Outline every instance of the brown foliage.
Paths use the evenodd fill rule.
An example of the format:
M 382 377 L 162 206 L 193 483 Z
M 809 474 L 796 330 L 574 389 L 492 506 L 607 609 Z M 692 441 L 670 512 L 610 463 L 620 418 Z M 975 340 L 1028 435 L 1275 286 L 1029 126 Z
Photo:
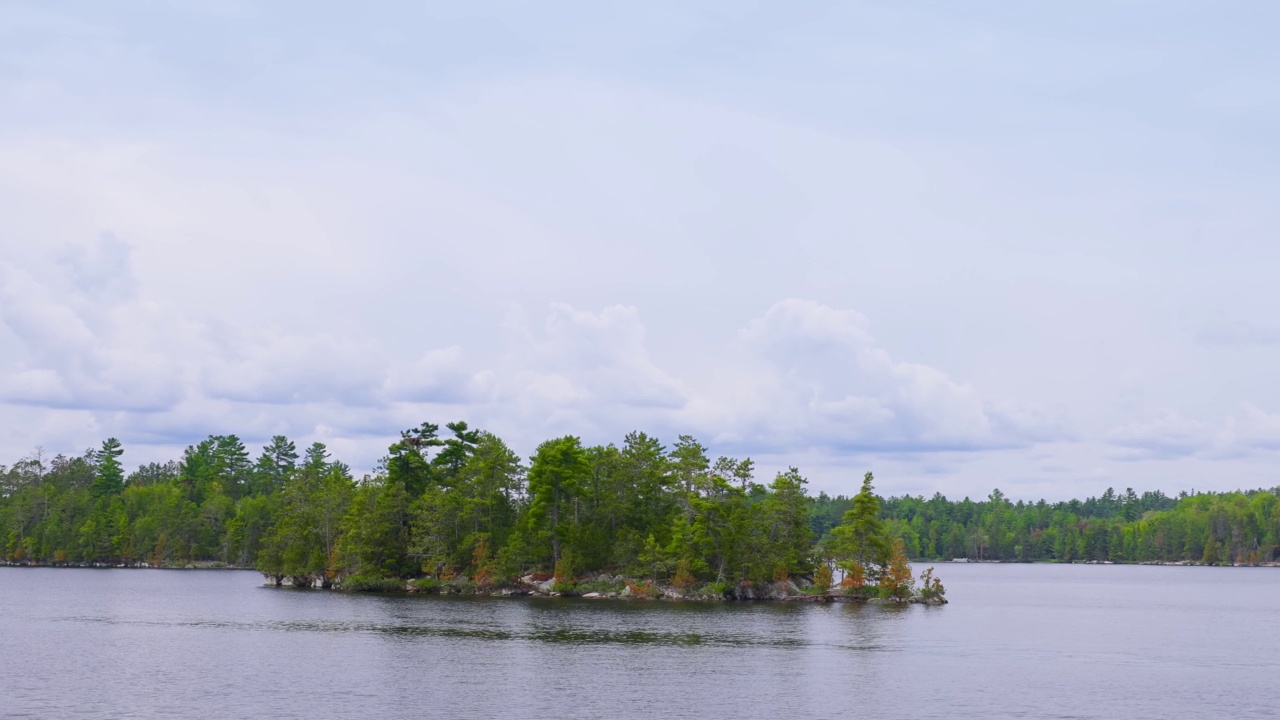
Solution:
M 478 587 L 489 587 L 497 578 L 498 574 L 494 569 L 490 560 L 488 537 L 481 536 L 473 550 L 473 579 Z
M 844 578 L 841 583 L 841 586 L 847 589 L 859 589 L 865 586 L 867 578 L 866 570 L 861 564 L 856 561 L 850 561 L 846 567 L 846 573 Z
M 914 579 L 901 542 L 900 541 L 894 544 L 889 564 L 882 571 L 879 582 L 879 588 L 882 594 L 900 601 L 910 598 L 914 585 Z
M 655 584 L 651 581 L 644 581 L 637 583 L 627 580 L 626 584 L 632 596 L 639 598 L 653 598 L 658 596 L 658 590 Z
M 920 574 L 921 587 L 921 593 L 926 597 L 940 597 L 945 594 L 945 590 L 939 578 L 933 576 L 934 568 L 930 567 Z
M 824 592 L 829 590 L 833 581 L 833 575 L 831 567 L 828 563 L 822 562 L 815 571 L 813 578 L 813 584 L 819 591 Z
M 682 590 L 688 590 L 696 583 L 696 579 L 692 573 L 690 567 L 690 563 L 688 559 L 681 559 L 678 564 L 677 568 L 673 581 L 674 585 Z
M 789 580 L 789 574 L 787 566 L 783 563 L 778 563 L 775 567 L 773 573 L 773 581 L 781 583 Z

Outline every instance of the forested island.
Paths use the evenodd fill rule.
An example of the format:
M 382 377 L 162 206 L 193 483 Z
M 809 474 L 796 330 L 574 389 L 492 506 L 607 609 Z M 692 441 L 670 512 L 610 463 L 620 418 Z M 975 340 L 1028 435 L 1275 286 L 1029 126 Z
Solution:
M 945 560 L 1274 564 L 1280 554 L 1280 489 L 1225 493 L 1107 492 L 1085 501 L 1012 503 L 997 489 L 986 500 L 875 496 L 869 472 L 854 496 L 809 495 L 806 480 L 795 467 L 757 483 L 752 460 L 711 456 L 693 437 L 681 436 L 670 448 L 645 433 L 631 432 L 620 445 L 586 446 L 573 436 L 547 440 L 526 463 L 497 436 L 457 422 L 441 427 L 428 423 L 401 433 L 373 473 L 358 479 L 319 442 L 301 452 L 287 437 L 275 436 L 255 459 L 236 435 L 212 436 L 186 449 L 179 461 L 145 464 L 126 476 L 121 458 L 125 448 L 114 438 L 79 456 L 33 454 L 0 471 L 0 549 L 9 565 L 198 566 L 254 567 L 277 583 L 361 590 L 414 589 L 427 592 L 508 592 L 697 597 L 802 597 L 941 601 L 942 587 L 928 570 L 917 583 L 907 561 Z

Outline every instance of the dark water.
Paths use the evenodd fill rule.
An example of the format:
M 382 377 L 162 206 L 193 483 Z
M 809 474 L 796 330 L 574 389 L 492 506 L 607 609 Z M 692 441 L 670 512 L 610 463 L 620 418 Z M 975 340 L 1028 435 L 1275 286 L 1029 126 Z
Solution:
M 678 604 L 651 602 L 362 596 L 263 588 L 255 572 L 0 569 L 0 716 L 47 718 L 307 717 L 580 717 L 1189 718 L 1280 717 L 1280 569 L 1096 566 L 941 565 L 952 603 L 942 608 L 773 604 Z

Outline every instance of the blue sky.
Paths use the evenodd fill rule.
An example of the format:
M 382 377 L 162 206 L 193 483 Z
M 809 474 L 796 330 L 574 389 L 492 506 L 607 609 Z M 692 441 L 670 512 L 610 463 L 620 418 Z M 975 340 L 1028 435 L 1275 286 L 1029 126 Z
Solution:
M 638 427 L 668 439 L 691 432 L 718 453 L 755 456 L 764 474 L 798 464 L 818 490 L 851 492 L 865 469 L 876 471 L 882 491 L 1061 498 L 1126 487 L 1172 490 L 1272 486 L 1280 432 L 1280 321 L 1276 317 L 1277 53 L 1274 3 L 1107 2 L 1053 6 L 1004 3 L 647 3 L 623 10 L 594 4 L 446 3 L 17 3 L 0 16 L 0 407 L 2 463 L 33 451 L 74 452 L 117 435 L 134 463 L 171 457 L 204 434 L 236 432 L 254 447 L 275 433 L 324 442 L 358 468 L 370 468 L 400 428 L 461 418 L 500 433 L 525 455 L 542 439 L 566 432 L 607 443 Z

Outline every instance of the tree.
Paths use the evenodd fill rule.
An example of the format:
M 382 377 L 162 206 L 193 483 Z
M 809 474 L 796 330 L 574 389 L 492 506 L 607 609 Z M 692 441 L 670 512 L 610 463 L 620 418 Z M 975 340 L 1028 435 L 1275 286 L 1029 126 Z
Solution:
M 283 435 L 272 436 L 271 443 L 264 447 L 262 452 L 255 464 L 256 493 L 261 494 L 275 493 L 282 489 L 295 469 L 298 456 L 296 445 Z
M 830 565 L 825 561 L 820 563 L 815 571 L 813 578 L 813 585 L 815 590 L 821 593 L 825 593 L 830 590 L 833 582 L 833 573 Z
M 891 548 L 889 560 L 880 575 L 878 585 L 882 596 L 891 598 L 898 602 L 904 602 L 911 597 L 914 586 L 914 579 L 901 542 L 895 542 Z
M 317 477 L 323 474 L 329 468 L 329 459 L 330 455 L 325 444 L 317 441 L 312 444 L 306 451 L 303 466 L 303 471 L 310 473 Z
M 213 455 L 215 470 L 223 491 L 232 498 L 237 498 L 251 491 L 252 471 L 248 452 L 239 438 L 235 434 L 210 437 L 214 442 Z
M 570 502 L 579 491 L 589 469 L 586 454 L 577 437 L 567 436 L 547 441 L 539 445 L 533 457 L 528 476 L 528 490 L 530 498 L 528 513 L 528 521 L 531 529 L 545 530 L 550 535 L 552 567 L 560 561 L 567 523 L 562 524 L 563 507 Z
M 115 438 L 109 438 L 103 442 L 100 450 L 94 453 L 93 457 L 96 462 L 96 475 L 91 487 L 91 494 L 96 498 L 118 494 L 124 490 L 124 475 L 122 466 L 118 458 L 123 454 L 123 449 L 119 440 Z
M 873 474 L 867 471 L 859 493 L 852 499 L 852 506 L 845 514 L 841 525 L 834 529 L 836 553 L 847 563 L 856 564 L 874 578 L 880 569 L 889 562 L 892 552 L 884 523 L 879 517 L 880 509 L 879 499 L 873 494 Z
M 433 460 L 432 464 L 446 483 L 452 482 L 456 478 L 482 438 L 481 431 L 471 430 L 466 422 L 459 421 L 446 424 L 446 428 L 452 432 L 454 436 L 443 441 L 442 449 Z
M 775 575 L 784 574 L 788 576 L 806 573 L 812 568 L 813 538 L 809 523 L 810 500 L 803 489 L 807 482 L 800 474 L 797 468 L 792 467 L 788 471 L 778 474 L 769 487 L 770 492 L 761 507 L 761 516 L 765 527 L 766 549 L 767 556 L 761 560 L 765 568 L 772 568 Z
M 439 425 L 425 422 L 418 427 L 401 432 L 401 439 L 389 447 L 389 455 L 385 462 L 386 473 L 389 479 L 404 485 L 406 492 L 410 498 L 417 498 L 431 485 L 436 482 L 436 474 L 430 458 L 431 451 L 446 444 L 438 436 Z

